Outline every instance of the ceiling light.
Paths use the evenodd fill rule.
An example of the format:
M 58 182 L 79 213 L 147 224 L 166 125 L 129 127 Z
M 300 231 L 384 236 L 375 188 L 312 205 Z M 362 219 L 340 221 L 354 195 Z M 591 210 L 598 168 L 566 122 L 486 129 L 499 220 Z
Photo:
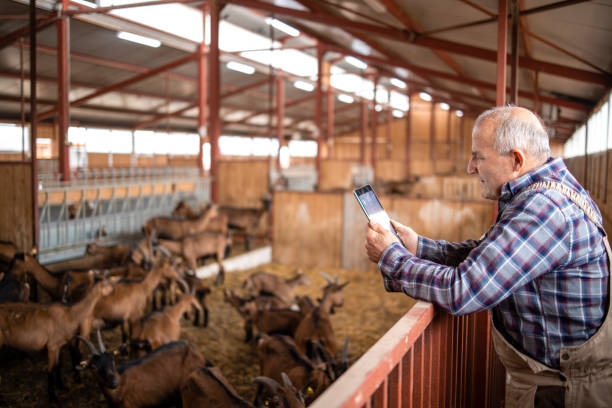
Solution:
M 394 110 L 393 109 L 392 114 L 395 118 L 401 118 L 405 115 L 404 114 L 401 110 Z
M 430 101 L 432 100 L 432 96 L 429 94 L 425 92 L 420 92 L 419 95 L 420 98 L 425 101 Z
M 351 65 L 352 65 L 357 68 L 363 70 L 365 70 L 368 66 L 366 63 L 359 59 L 352 56 L 347 56 L 346 58 L 345 56 L 345 61 Z
M 442 102 L 441 104 L 440 102 L 440 108 L 443 110 L 447 111 L 451 108 L 450 107 L 447 103 Z
M 161 46 L 161 41 L 146 37 L 127 32 L 118 32 L 117 37 L 125 40 L 133 42 L 152 47 L 157 48 Z
M 354 102 L 354 98 L 352 96 L 344 94 L 340 94 L 338 97 L 338 100 L 345 103 L 350 104 Z
M 456 112 L 456 116 L 459 117 L 463 117 L 464 115 L 464 114 L 461 110 L 457 110 Z
M 313 84 L 303 81 L 298 81 L 300 80 L 296 81 L 293 84 L 294 87 L 308 92 L 312 92 L 314 89 L 315 88 Z
M 375 108 L 376 112 L 381 112 L 382 110 L 382 106 L 380 105 L 376 105 Z
M 396 87 L 404 89 L 406 88 L 406 83 L 396 78 L 391 78 L 390 81 L 390 83 Z
M 237 71 L 242 73 L 250 75 L 254 73 L 255 72 L 255 68 L 249 65 L 239 63 L 234 61 L 231 61 L 227 63 L 226 67 L 231 70 Z
M 279 30 L 293 37 L 297 37 L 300 35 L 300 31 L 293 27 L 281 21 L 271 17 L 267 17 L 265 20 L 266 23 Z

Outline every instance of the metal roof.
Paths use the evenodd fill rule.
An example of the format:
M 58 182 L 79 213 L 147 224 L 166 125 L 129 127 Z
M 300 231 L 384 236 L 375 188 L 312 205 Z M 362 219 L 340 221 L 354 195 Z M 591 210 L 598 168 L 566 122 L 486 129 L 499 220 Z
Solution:
M 357 74 L 363 73 L 340 60 L 343 55 L 354 55 L 369 63 L 368 74 L 376 72 L 384 85 L 391 76 L 404 80 L 416 91 L 427 90 L 437 101 L 450 103 L 451 107 L 475 114 L 495 104 L 497 29 L 498 0 L 229 0 L 221 12 L 221 18 L 261 35 L 282 38 L 284 33 L 270 28 L 264 21 L 270 14 L 301 30 L 301 37 L 285 39 L 284 47 L 312 47 L 301 50 L 316 57 L 315 45 L 319 42 L 326 45 L 325 59 Z M 557 126 L 557 137 L 562 140 L 570 136 L 574 126 L 582 122 L 610 88 L 612 81 L 612 0 L 579 1 L 517 0 L 520 11 L 519 60 L 519 104 L 533 109 L 539 99 L 544 119 Z M 77 14 L 70 19 L 70 102 L 193 54 L 199 45 L 195 42 L 147 27 L 145 21 L 133 22 L 105 13 Z M 197 129 L 197 65 L 193 59 L 182 65 L 85 101 L 70 108 L 70 123 L 80 125 L 191 131 Z M 225 134 L 275 135 L 275 103 L 272 77 L 276 72 L 268 66 L 249 62 L 258 69 L 252 76 L 230 71 L 221 63 L 221 95 L 254 84 L 260 85 L 221 99 L 221 115 Z M 29 94 L 27 37 L 22 44 L 11 35 L 27 25 L 28 0 L 5 0 L 0 3 L 0 119 L 19 121 L 21 109 L 21 73 L 23 68 L 25 110 Z M 44 112 L 57 105 L 57 85 L 56 28 L 53 24 L 37 33 L 38 112 Z M 308 138 L 313 136 L 315 111 L 314 94 L 285 86 L 285 133 Z M 335 102 L 335 134 L 353 130 L 358 123 L 359 106 Z M 118 39 L 116 33 L 122 29 L 162 40 L 161 48 L 150 48 Z M 55 1 L 38 0 L 40 18 L 55 13 Z M 241 60 L 237 53 L 222 53 L 221 61 Z M 200 8 L 203 1 L 181 2 Z M 178 115 L 163 117 L 166 113 L 179 111 Z M 511 70 L 508 64 L 508 85 Z

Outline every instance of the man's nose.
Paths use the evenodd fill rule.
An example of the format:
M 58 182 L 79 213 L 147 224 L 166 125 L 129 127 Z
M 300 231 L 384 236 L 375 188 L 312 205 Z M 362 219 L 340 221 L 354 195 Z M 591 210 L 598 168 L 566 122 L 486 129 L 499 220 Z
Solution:
M 473 160 L 471 157 L 468 163 L 467 170 L 468 175 L 469 174 L 474 174 L 478 171 L 476 171 L 476 167 L 473 162 Z

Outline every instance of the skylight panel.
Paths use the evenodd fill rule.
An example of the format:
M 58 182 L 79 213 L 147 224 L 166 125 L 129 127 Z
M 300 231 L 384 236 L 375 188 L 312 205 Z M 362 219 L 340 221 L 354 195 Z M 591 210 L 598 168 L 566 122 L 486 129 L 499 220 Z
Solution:
M 293 37 L 297 37 L 300 35 L 300 31 L 297 29 L 275 18 L 269 17 L 268 16 L 265 20 L 266 23 L 279 30 Z
M 404 111 L 408 111 L 409 109 L 409 99 L 407 95 L 395 91 L 391 91 L 390 94 L 390 103 L 391 107 L 397 110 Z

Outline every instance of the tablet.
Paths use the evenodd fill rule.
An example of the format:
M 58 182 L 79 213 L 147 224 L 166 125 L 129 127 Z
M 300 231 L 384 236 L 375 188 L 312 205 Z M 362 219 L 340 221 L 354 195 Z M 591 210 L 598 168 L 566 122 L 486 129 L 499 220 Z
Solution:
M 391 224 L 389 216 L 383 208 L 377 196 L 371 186 L 367 184 L 353 191 L 355 196 L 366 216 L 371 221 L 377 223 L 394 233 L 398 237 L 397 233 Z

